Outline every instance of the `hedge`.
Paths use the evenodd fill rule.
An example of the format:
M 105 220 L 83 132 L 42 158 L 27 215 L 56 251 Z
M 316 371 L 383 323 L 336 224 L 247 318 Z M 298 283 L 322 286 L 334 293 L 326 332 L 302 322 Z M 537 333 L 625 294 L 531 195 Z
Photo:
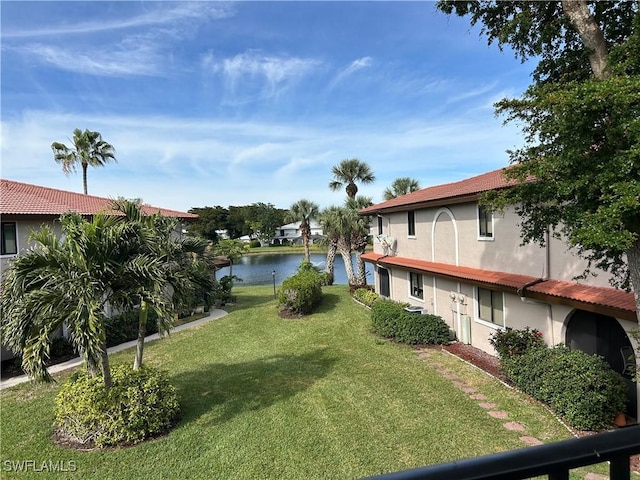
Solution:
M 371 308 L 372 331 L 385 338 L 390 338 L 399 343 L 414 344 L 445 344 L 449 342 L 449 328 L 441 317 L 428 314 L 417 314 L 408 312 L 404 310 L 407 304 L 385 299 L 379 299 L 374 302 Z
M 323 280 L 321 275 L 317 272 L 308 270 L 296 274 L 284 280 L 282 285 L 277 294 L 278 304 L 278 309 L 301 315 L 310 314 L 319 305 L 322 299 L 322 286 Z

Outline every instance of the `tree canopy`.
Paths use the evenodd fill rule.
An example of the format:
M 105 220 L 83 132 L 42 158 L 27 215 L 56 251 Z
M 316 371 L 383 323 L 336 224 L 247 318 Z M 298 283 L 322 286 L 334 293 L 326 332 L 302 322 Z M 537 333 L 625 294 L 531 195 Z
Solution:
M 390 200 L 406 194 L 411 193 L 420 189 L 420 185 L 418 180 L 408 177 L 401 177 L 394 180 L 391 186 L 386 188 L 383 193 L 384 200 Z
M 345 187 L 348 198 L 355 198 L 358 191 L 357 183 L 367 184 L 375 182 L 375 177 L 370 167 L 367 163 L 355 158 L 342 160 L 339 164 L 332 167 L 333 180 L 329 184 L 329 188 L 334 191 L 340 190 Z

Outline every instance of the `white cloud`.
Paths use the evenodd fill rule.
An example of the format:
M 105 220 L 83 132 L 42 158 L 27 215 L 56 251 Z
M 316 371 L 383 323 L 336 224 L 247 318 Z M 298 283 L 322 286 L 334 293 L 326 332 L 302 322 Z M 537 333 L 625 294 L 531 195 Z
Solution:
M 220 19 L 232 16 L 234 12 L 227 3 L 212 3 L 201 1 L 196 2 L 166 3 L 154 3 L 154 9 L 134 16 L 110 19 L 102 18 L 98 21 L 91 21 L 45 28 L 27 29 L 3 28 L 1 36 L 6 39 L 50 36 L 57 37 L 64 35 L 81 34 L 89 34 L 108 31 L 172 24 L 196 20 L 200 22 L 210 19 Z
M 92 49 L 90 53 L 84 53 L 85 49 L 76 50 L 49 45 L 39 44 L 31 44 L 16 48 L 14 50 L 60 69 L 78 73 L 100 76 L 154 76 L 162 73 L 163 56 L 153 44 L 140 41 L 135 43 L 132 39 L 128 39 L 116 47 L 111 46 Z
M 371 66 L 373 62 L 373 58 L 369 56 L 365 56 L 355 60 L 349 65 L 341 70 L 334 78 L 330 83 L 329 88 L 332 88 L 343 81 L 348 77 L 352 75 L 356 72 L 363 69 Z
M 301 78 L 311 73 L 322 64 L 318 59 L 270 55 L 268 55 L 256 50 L 251 50 L 228 58 L 217 59 L 211 52 L 203 56 L 201 64 L 205 72 L 223 75 L 231 102 L 241 102 L 258 98 L 266 98 L 275 96 Z

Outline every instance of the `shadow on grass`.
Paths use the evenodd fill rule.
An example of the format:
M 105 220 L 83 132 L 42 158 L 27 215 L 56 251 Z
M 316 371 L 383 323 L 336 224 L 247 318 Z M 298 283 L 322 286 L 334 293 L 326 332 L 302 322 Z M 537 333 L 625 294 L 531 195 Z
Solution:
M 274 302 L 274 310 L 275 308 L 275 301 L 273 293 L 262 295 L 243 295 L 242 293 L 237 296 L 236 303 L 221 307 L 226 311 L 230 313 L 234 311 L 243 310 L 253 308 L 265 304 L 269 302 Z
M 323 293 L 322 297 L 322 301 L 314 313 L 326 313 L 332 311 L 340 301 L 340 296 L 336 294 L 332 293 Z
M 200 369 L 183 373 L 173 378 L 172 382 L 179 390 L 182 415 L 182 423 L 189 423 L 205 415 L 212 416 L 205 424 L 221 424 L 245 412 L 259 410 L 277 403 L 311 387 L 314 383 L 328 374 L 332 369 L 337 359 L 328 356 L 325 349 L 319 349 L 302 355 L 276 355 L 249 362 L 232 364 L 209 364 Z

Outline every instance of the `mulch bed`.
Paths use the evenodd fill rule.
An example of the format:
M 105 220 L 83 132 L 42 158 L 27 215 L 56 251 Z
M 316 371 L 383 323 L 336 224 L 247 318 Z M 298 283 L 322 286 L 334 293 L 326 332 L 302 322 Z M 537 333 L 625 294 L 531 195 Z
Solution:
M 456 342 L 442 347 L 442 349 L 468 362 L 507 384 L 511 383 L 500 372 L 498 358 L 491 355 L 473 346 Z M 630 462 L 631 470 L 640 474 L 640 455 L 635 455 L 630 458 Z M 572 433 L 579 437 L 593 434 L 595 432 L 584 432 L 571 429 Z M 635 424 L 635 419 L 628 419 Z

